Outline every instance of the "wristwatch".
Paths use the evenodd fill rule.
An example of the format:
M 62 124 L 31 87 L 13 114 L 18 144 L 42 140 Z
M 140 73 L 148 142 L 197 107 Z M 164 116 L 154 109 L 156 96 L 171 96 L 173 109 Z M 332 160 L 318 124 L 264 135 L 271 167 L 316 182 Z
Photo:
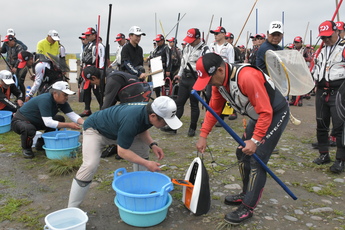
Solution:
M 253 138 L 251 138 L 251 142 L 252 140 L 256 146 L 258 146 L 262 143 L 261 142 Z
M 153 144 L 154 145 L 158 146 L 158 143 L 156 142 L 152 142 L 149 146 L 151 150 L 152 148 Z

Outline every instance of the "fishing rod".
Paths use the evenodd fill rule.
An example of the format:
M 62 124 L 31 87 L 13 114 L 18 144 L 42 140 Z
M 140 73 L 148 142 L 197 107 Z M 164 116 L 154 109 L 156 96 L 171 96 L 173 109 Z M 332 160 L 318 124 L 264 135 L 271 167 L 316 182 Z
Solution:
M 215 15 L 212 15 L 209 27 L 205 42 L 207 45 L 209 35 L 210 33 L 211 28 L 214 16 Z
M 174 26 L 167 34 L 165 37 L 168 37 L 169 35 L 173 30 L 179 23 L 184 17 L 186 14 L 185 12 L 184 14 L 177 22 Z M 175 38 L 176 40 L 176 37 Z
M 245 27 L 252 12 L 258 0 L 256 0 L 252 7 L 250 12 L 248 16 L 247 17 L 247 18 L 239 34 L 234 44 L 235 47 L 243 31 L 244 27 Z
M 1 52 L 0 54 L 1 56 L 10 70 L 12 69 L 12 68 L 8 62 L 2 54 Z
M 166 37 L 165 34 L 163 26 L 161 20 L 159 20 L 162 32 L 164 37 Z
M 110 34 L 111 15 L 112 9 L 112 4 L 109 4 L 108 22 L 106 42 L 105 51 L 104 63 L 103 70 L 103 74 L 101 75 L 100 88 L 100 92 L 101 96 L 100 101 L 100 109 L 103 105 L 103 100 L 105 88 L 105 84 L 106 72 L 108 66 L 108 61 L 110 54 L 109 36 Z

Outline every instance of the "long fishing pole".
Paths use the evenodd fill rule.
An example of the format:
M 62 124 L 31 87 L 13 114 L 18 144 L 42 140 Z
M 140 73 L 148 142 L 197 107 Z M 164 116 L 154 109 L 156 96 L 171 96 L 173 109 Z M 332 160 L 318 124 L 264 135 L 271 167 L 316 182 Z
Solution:
M 309 22 L 308 22 L 305 33 L 303 40 L 304 44 L 306 39 L 308 29 L 309 27 Z
M 234 44 L 234 48 L 235 47 L 243 31 L 244 27 L 245 27 L 250 16 L 258 0 L 256 0 L 252 7 L 250 12 L 248 16 L 247 17 L 247 18 L 239 34 Z
M 209 27 L 205 42 L 207 45 L 208 43 L 207 44 L 208 40 L 211 28 L 214 16 L 215 15 L 212 15 Z
M 163 36 L 166 37 L 163 26 L 161 20 L 159 20 L 162 32 Z
M 99 57 L 98 59 L 99 52 L 98 47 L 99 49 L 99 45 L 100 29 L 100 15 L 98 15 L 98 20 L 96 28 L 97 33 L 96 42 L 96 61 L 95 63 L 97 68 L 99 68 Z
M 105 53 L 104 61 L 105 63 L 103 67 L 103 74 L 101 75 L 100 88 L 100 92 L 101 96 L 100 101 L 100 109 L 103 105 L 103 101 L 105 86 L 106 70 L 109 65 L 108 66 L 108 61 L 110 54 L 109 36 L 110 34 L 111 15 L 112 9 L 112 4 L 109 4 L 108 22 L 106 42 Z
M 222 118 L 220 118 L 218 114 L 205 102 L 195 90 L 192 90 L 191 94 L 197 98 L 205 107 L 218 121 L 225 129 L 241 146 L 245 147 L 245 143 L 230 127 L 226 124 Z M 267 173 L 269 173 L 274 180 L 291 196 L 294 200 L 297 200 L 297 198 L 289 188 L 275 175 L 259 157 L 254 153 L 253 155 L 252 155 L 257 162 L 265 169 Z
M 179 23 L 184 17 L 186 14 L 185 12 L 184 14 L 177 22 L 171 30 L 167 33 L 166 37 L 170 36 L 169 35 L 173 30 Z M 176 38 L 176 37 L 175 36 L 175 38 Z

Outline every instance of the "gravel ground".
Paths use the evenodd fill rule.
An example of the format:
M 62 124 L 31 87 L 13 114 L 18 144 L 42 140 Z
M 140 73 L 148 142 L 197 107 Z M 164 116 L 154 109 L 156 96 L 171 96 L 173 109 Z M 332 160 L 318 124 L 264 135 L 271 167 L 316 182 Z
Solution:
M 208 153 L 202 156 L 210 177 L 211 197 L 212 201 L 210 210 L 206 215 L 196 216 L 186 209 L 181 201 L 182 188 L 176 185 L 171 193 L 173 200 L 165 220 L 159 224 L 148 229 L 285 229 L 345 229 L 345 215 L 344 200 L 345 174 L 334 174 L 329 171 L 330 164 L 322 166 L 313 165 L 312 160 L 318 156 L 318 152 L 310 146 L 315 140 L 315 125 L 314 96 L 310 100 L 305 100 L 303 107 L 292 107 L 291 110 L 295 117 L 301 120 L 302 124 L 298 126 L 289 123 L 278 145 L 280 153 L 272 156 L 268 166 L 292 191 L 299 198 L 295 201 L 269 176 L 262 198 L 251 219 L 238 226 L 230 226 L 223 222 L 224 214 L 231 211 L 236 207 L 224 205 L 223 200 L 226 195 L 239 193 L 242 186 L 235 158 L 236 143 L 223 128 L 214 128 L 208 142 L 212 155 Z M 44 218 L 47 214 L 67 207 L 69 191 L 72 179 L 75 173 L 65 176 L 50 176 L 48 168 L 48 159 L 39 151 L 35 159 L 29 160 L 23 158 L 20 152 L 3 152 L 3 145 L 19 145 L 19 137 L 11 143 L 0 142 L 0 210 L 12 199 L 24 199 L 30 202 L 22 206 L 8 218 L 0 222 L 0 229 L 9 230 L 32 229 L 42 229 L 45 224 Z M 87 224 L 87 229 L 140 229 L 128 225 L 121 220 L 118 210 L 114 203 L 115 193 L 111 186 L 114 170 L 123 167 L 132 172 L 130 163 L 110 157 L 101 160 L 100 166 L 86 199 L 80 208 L 88 213 L 89 220 Z M 188 103 L 183 118 L 184 126 L 174 135 L 164 133 L 152 127 L 151 133 L 154 138 L 164 150 L 166 157 L 160 162 L 167 165 L 162 172 L 172 178 L 183 179 L 189 165 L 196 156 L 195 143 L 199 137 L 187 137 L 189 115 Z M 234 121 L 225 120 L 238 134 L 242 134 L 242 116 Z M 71 97 L 70 101 L 76 112 L 82 112 L 82 105 L 76 101 L 76 97 Z M 331 155 L 334 160 L 335 148 L 331 148 Z M 213 169 L 212 160 L 218 165 Z M 76 90 L 75 84 L 72 89 Z

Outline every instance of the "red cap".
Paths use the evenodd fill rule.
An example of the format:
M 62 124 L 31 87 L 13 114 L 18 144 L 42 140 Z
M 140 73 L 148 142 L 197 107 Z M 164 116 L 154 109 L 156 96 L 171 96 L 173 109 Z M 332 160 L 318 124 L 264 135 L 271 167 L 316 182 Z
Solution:
M 287 46 L 288 49 L 293 49 L 294 48 L 294 44 L 292 43 L 288 45 Z
M 211 33 L 226 33 L 226 31 L 224 27 L 220 26 L 218 27 L 214 30 L 210 30 Z
M 256 34 L 255 37 L 257 38 L 258 37 L 262 37 L 262 38 L 266 39 L 266 35 L 263 33 L 258 33 L 260 34 Z
M 4 40 L 1 42 L 6 42 L 14 40 L 14 36 L 12 35 L 6 35 Z
M 81 34 L 83 35 L 87 35 L 96 34 L 97 33 L 95 29 L 91 27 L 87 28 L 87 31 Z
M 294 38 L 294 42 L 302 42 L 302 38 L 299 36 L 298 36 Z
M 125 35 L 122 33 L 118 33 L 120 34 L 117 34 L 115 42 L 116 41 L 117 42 L 123 39 L 125 39 Z
M 234 39 L 234 35 L 232 33 L 228 32 L 227 32 L 225 36 L 227 38 Z
M 153 39 L 153 41 L 157 41 L 158 42 L 162 40 L 164 40 L 164 36 L 161 34 L 157 34 L 155 39 Z
M 174 42 L 175 40 L 175 38 L 174 37 L 170 37 L 172 38 L 165 40 L 169 42 Z
M 345 30 L 345 26 L 344 22 L 340 21 L 338 22 L 336 22 L 337 29 L 340 30 Z
M 80 36 L 79 35 L 79 39 L 86 39 L 86 36 L 84 35 Z
M 18 62 L 19 60 L 18 68 L 23 68 L 25 67 L 28 60 L 30 60 L 30 58 L 33 58 L 33 54 L 27 51 L 22 51 L 18 53 Z
M 94 66 L 90 66 L 90 65 L 84 68 L 82 72 L 82 76 L 85 82 L 84 85 L 83 89 L 88 89 L 90 85 L 91 81 L 90 80 L 92 76 L 97 76 L 95 77 L 100 78 L 101 73 L 100 72 L 98 68 Z
M 214 53 L 208 53 L 198 59 L 196 63 L 196 70 L 198 74 L 198 77 L 193 87 L 193 89 L 199 91 L 205 89 L 205 88 L 209 82 L 212 76 L 220 66 L 223 61 L 223 60 L 218 54 Z
M 326 21 L 322 23 L 321 23 L 319 27 L 319 35 L 318 35 L 319 37 L 324 36 L 329 37 L 327 36 L 331 36 L 334 32 L 335 30 L 336 32 L 337 28 L 336 24 L 332 21 Z
M 187 32 L 187 36 L 184 38 L 184 42 L 185 41 L 188 43 L 192 43 L 197 39 L 201 37 L 201 35 L 199 29 L 195 28 L 191 28 L 193 29 L 189 29 Z

